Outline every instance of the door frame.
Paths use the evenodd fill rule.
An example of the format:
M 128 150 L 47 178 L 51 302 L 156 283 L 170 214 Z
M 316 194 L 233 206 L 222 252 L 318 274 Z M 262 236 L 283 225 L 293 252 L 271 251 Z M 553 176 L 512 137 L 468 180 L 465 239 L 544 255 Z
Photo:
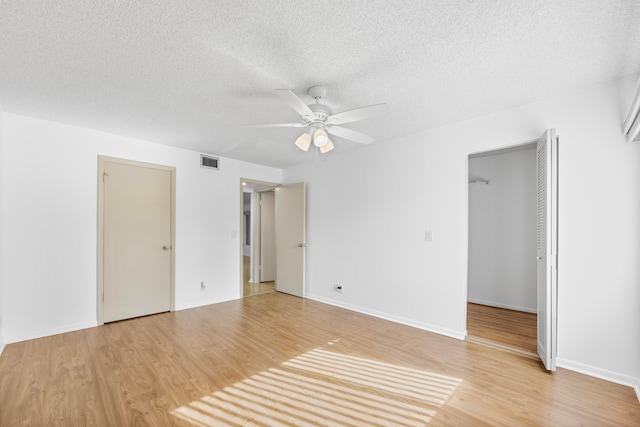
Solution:
M 244 295 L 243 287 L 244 283 L 243 261 L 244 231 L 243 223 L 244 219 L 244 214 L 243 197 L 245 186 L 244 184 L 257 186 L 258 188 L 254 190 L 252 198 L 251 215 L 251 231 L 254 237 L 251 242 L 251 255 L 252 263 L 249 268 L 253 269 L 253 275 L 254 281 L 259 280 L 259 276 L 254 265 L 256 259 L 256 255 L 259 250 L 256 246 L 256 235 L 259 231 L 259 218 L 256 214 L 256 199 L 255 195 L 257 191 L 263 191 L 272 190 L 281 185 L 280 183 L 250 179 L 241 177 L 239 184 L 239 221 L 241 233 L 241 237 L 239 247 L 239 296 L 241 299 Z
M 104 294 L 104 183 L 105 163 L 108 162 L 154 169 L 169 171 L 171 175 L 171 206 L 170 237 L 171 241 L 170 262 L 170 311 L 175 311 L 175 254 L 176 250 L 175 239 L 176 185 L 176 168 L 174 167 L 131 160 L 106 156 L 98 155 L 97 194 L 97 288 L 96 296 L 97 312 L 97 325 L 104 325 L 103 315 L 104 311 L 103 292 Z
M 474 155 L 484 153 L 508 149 L 512 149 L 527 145 L 532 145 L 537 143 L 539 138 L 523 141 L 517 143 L 504 145 L 471 152 L 468 152 L 465 157 L 465 195 L 465 223 L 466 265 L 466 277 L 464 291 L 463 311 L 464 337 L 466 338 L 468 335 L 466 327 L 468 318 L 467 313 L 468 287 L 469 279 L 468 275 L 469 255 L 469 188 L 468 184 L 469 174 L 469 158 Z M 557 324 L 557 298 L 555 298 L 551 301 L 553 306 L 548 308 L 553 312 L 556 317 L 556 321 L 555 324 Z M 557 349 L 556 345 L 554 344 L 553 348 Z M 557 338 L 556 332 L 555 337 Z

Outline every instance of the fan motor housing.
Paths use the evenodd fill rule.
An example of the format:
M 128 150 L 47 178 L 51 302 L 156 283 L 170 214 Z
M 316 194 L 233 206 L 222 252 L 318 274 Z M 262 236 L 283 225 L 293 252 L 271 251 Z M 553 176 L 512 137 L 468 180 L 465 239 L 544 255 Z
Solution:
M 313 111 L 315 116 L 317 120 L 324 121 L 329 117 L 332 113 L 329 107 L 325 105 L 317 103 L 313 104 L 308 105 L 308 107 Z

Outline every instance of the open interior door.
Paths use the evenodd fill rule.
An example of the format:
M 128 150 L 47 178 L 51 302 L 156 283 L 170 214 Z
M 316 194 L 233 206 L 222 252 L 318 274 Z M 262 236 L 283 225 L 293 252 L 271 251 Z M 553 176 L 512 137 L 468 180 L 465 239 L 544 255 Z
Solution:
M 305 279 L 305 237 L 306 233 L 305 218 L 306 213 L 305 204 L 305 182 L 279 186 L 275 190 L 276 243 L 276 290 L 282 292 L 301 297 L 304 297 Z
M 537 351 L 547 370 L 556 371 L 557 339 L 557 244 L 558 182 L 558 140 L 555 129 L 548 129 L 537 142 L 537 280 Z

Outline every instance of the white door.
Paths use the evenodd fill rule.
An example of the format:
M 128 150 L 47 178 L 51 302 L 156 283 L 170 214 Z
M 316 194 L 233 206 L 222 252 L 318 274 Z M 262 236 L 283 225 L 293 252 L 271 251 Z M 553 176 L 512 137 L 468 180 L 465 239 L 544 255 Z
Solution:
M 555 371 L 557 350 L 556 346 L 557 294 L 557 232 L 558 150 L 558 140 L 555 129 L 548 129 L 538 141 L 537 146 L 537 351 L 547 370 Z
M 171 310 L 171 252 L 172 176 L 170 170 L 107 161 L 104 165 L 103 220 L 103 321 L 108 322 Z
M 306 212 L 305 205 L 305 183 L 277 186 L 275 197 L 276 229 L 277 262 L 276 283 L 276 290 L 282 292 L 301 297 L 304 297 L 305 273 L 305 216 Z
M 270 282 L 276 280 L 276 254 L 275 231 L 275 194 L 272 192 L 261 192 L 260 195 L 260 202 L 259 206 L 260 218 L 260 282 Z

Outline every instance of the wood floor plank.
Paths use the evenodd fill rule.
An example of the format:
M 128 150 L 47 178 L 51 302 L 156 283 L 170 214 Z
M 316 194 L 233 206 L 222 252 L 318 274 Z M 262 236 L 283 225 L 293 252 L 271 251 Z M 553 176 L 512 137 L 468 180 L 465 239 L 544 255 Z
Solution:
M 632 389 L 561 369 L 552 374 L 545 371 L 539 361 L 471 342 L 461 341 L 312 301 L 274 292 L 225 303 L 123 321 L 81 331 L 8 345 L 0 359 L 0 425 L 143 426 L 300 426 L 304 425 L 369 426 L 410 425 L 414 426 L 487 425 L 530 426 L 549 425 L 640 426 L 640 405 Z
M 243 260 L 243 296 L 246 297 L 268 293 L 275 291 L 275 282 L 249 282 L 250 274 L 250 257 L 244 255 Z
M 489 342 L 495 343 L 521 351 L 535 355 L 537 351 L 537 317 L 535 313 L 530 313 L 472 303 L 467 303 L 467 332 L 468 336 Z
M 0 394 L 3 398 L 0 401 L 0 426 L 16 424 L 20 418 L 16 411 L 9 411 L 5 408 L 9 407 L 14 408 L 19 404 L 18 400 L 19 388 L 25 379 L 21 374 L 21 368 L 24 361 L 26 346 L 23 345 L 19 346 L 6 346 L 0 359 L 0 374 Z

